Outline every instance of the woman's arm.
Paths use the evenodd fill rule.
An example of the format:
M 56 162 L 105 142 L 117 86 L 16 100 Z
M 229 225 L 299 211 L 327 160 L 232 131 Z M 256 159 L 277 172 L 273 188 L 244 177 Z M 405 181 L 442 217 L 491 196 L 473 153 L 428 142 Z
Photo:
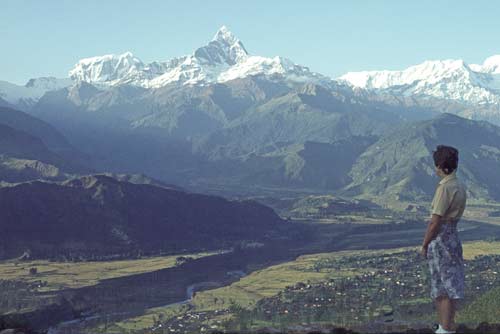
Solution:
M 436 190 L 432 205 L 431 217 L 431 221 L 428 225 L 426 233 L 423 240 L 421 252 L 425 258 L 427 254 L 427 248 L 429 244 L 437 235 L 439 231 L 442 221 L 441 219 L 449 209 L 452 200 L 456 191 L 452 191 L 445 185 L 439 185 Z
M 441 218 L 441 216 L 436 214 L 432 214 L 432 216 L 431 220 L 428 225 L 427 229 L 422 246 L 426 248 L 427 248 L 428 245 L 436 236 L 442 223 Z
M 427 248 L 430 242 L 435 238 L 439 231 L 440 225 L 442 224 L 441 217 L 441 216 L 436 214 L 432 214 L 431 219 L 431 220 L 428 225 L 424 238 L 421 251 L 422 255 L 426 256 L 427 252 Z

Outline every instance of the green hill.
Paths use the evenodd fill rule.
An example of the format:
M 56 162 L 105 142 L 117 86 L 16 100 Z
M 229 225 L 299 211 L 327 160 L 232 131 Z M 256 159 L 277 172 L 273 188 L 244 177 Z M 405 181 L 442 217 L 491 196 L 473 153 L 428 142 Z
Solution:
M 435 173 L 432 152 L 438 144 L 452 145 L 459 150 L 459 167 L 456 174 L 465 183 L 470 198 L 500 200 L 500 176 L 497 171 L 500 167 L 500 128 L 485 121 L 479 121 L 469 120 L 449 113 L 445 113 L 432 119 L 403 125 L 383 136 L 369 147 L 358 158 L 349 174 L 353 181 L 342 190 L 345 195 L 366 195 L 370 197 L 383 197 L 387 200 L 412 200 L 416 199 L 429 200 L 432 196 L 436 185 L 439 180 Z

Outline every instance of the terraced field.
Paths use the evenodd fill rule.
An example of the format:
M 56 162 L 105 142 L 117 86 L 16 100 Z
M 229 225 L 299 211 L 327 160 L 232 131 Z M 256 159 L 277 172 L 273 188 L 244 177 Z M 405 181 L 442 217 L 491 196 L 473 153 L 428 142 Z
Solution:
M 283 263 L 253 272 L 228 286 L 197 292 L 189 306 L 185 304 L 151 309 L 144 315 L 113 324 L 107 329 L 117 333 L 129 330 L 136 330 L 140 328 L 163 329 L 178 331 L 191 329 L 193 333 L 200 330 L 219 329 L 229 326 L 237 326 L 235 322 L 241 321 L 242 315 L 247 311 L 251 312 L 266 300 L 274 300 L 287 291 L 299 287 L 306 290 L 323 285 L 327 282 L 349 279 L 384 268 L 344 264 L 339 268 L 329 268 L 317 264 L 337 262 L 347 258 L 379 259 L 394 260 L 404 260 L 398 254 L 409 251 L 417 253 L 418 249 L 414 247 L 402 247 L 384 250 L 370 250 L 342 251 L 299 256 L 296 260 Z M 457 320 L 464 323 L 475 324 L 485 321 L 494 322 L 497 314 L 494 308 L 498 309 L 498 287 L 481 294 L 457 314 Z M 399 317 L 405 312 L 419 310 L 420 315 L 412 314 L 412 324 L 428 324 L 433 322 L 435 317 L 431 301 L 428 296 L 426 284 L 419 287 L 424 292 L 422 296 L 416 295 L 410 298 L 402 298 L 400 306 L 407 311 L 398 311 Z M 464 242 L 464 258 L 469 261 L 481 256 L 492 255 L 500 255 L 500 242 L 473 241 L 475 242 Z M 250 321 L 253 329 L 269 326 L 277 326 L 277 318 L 267 321 L 257 317 Z M 421 269 L 426 270 L 425 263 L 420 263 Z M 321 321 L 318 319 L 313 322 L 320 325 Z M 280 311 L 272 311 L 279 317 Z M 348 325 L 344 320 L 341 325 Z M 324 292 L 317 296 L 325 295 Z M 333 322 L 333 317 L 328 320 Z
M 41 281 L 45 283 L 39 288 L 39 292 L 56 291 L 69 288 L 77 288 L 94 285 L 105 279 L 115 278 L 135 275 L 172 267 L 176 265 L 176 260 L 180 255 L 162 256 L 133 260 L 74 262 L 55 262 L 43 260 L 31 261 L 26 261 L 12 260 L 0 262 L 0 280 L 19 280 L 24 282 L 33 283 Z M 205 252 L 203 253 L 198 253 L 183 255 L 194 259 L 211 255 L 218 253 L 216 252 Z M 31 268 L 36 268 L 36 274 L 29 273 Z

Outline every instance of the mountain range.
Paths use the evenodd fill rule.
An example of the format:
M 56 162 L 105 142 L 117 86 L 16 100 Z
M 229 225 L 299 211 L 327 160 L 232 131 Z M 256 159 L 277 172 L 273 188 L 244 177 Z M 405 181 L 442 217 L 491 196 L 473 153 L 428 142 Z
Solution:
M 466 185 L 470 198 L 489 198 L 498 201 L 500 197 L 500 178 L 498 173 L 500 160 L 500 128 L 486 121 L 469 120 L 449 113 L 443 113 L 435 118 L 403 125 L 391 132 L 381 137 L 364 151 L 357 159 L 349 173 L 352 181 L 343 191 L 344 195 L 365 194 L 372 198 L 382 196 L 387 200 L 392 199 L 398 201 L 419 198 L 424 200 L 435 190 L 437 179 L 434 169 L 432 157 L 432 152 L 438 144 L 450 145 L 459 148 L 459 167 L 456 173 L 462 182 Z
M 284 57 L 266 57 L 251 55 L 240 40 L 226 27 L 222 26 L 208 44 L 197 49 L 191 54 L 164 61 L 145 63 L 130 52 L 116 55 L 112 54 L 82 59 L 69 71 L 67 78 L 44 77 L 31 79 L 23 87 L 0 80 L 0 96 L 4 101 L 21 109 L 28 109 L 46 93 L 83 82 L 91 84 L 101 89 L 126 85 L 148 89 L 160 88 L 170 85 L 207 85 L 255 76 L 264 76 L 270 79 L 282 78 L 288 83 L 304 83 L 311 82 L 325 86 L 345 84 L 353 88 L 363 89 L 380 94 L 423 99 L 442 99 L 465 104 L 498 105 L 500 101 L 500 55 L 495 55 L 486 59 L 483 64 L 469 64 L 460 59 L 430 60 L 403 70 L 395 71 L 371 71 L 349 72 L 335 79 L 310 71 L 307 67 L 299 65 Z M 466 118 L 482 118 L 470 111 Z M 489 112 L 498 116 L 498 110 Z
M 201 289 L 227 284 L 248 273 L 306 253 L 330 251 L 343 248 L 370 248 L 370 237 L 398 226 L 408 232 L 408 223 L 425 215 L 439 180 L 431 154 L 438 144 L 452 145 L 460 150 L 457 175 L 467 188 L 468 203 L 486 207 L 500 199 L 500 56 L 489 57 L 482 65 L 468 64 L 461 60 L 432 60 L 400 71 L 351 72 L 333 79 L 283 57 L 253 56 L 239 39 L 223 25 L 209 42 L 187 55 L 164 61 L 144 62 L 130 52 L 80 59 L 64 78 L 46 77 L 32 79 L 22 86 L 0 80 L 0 260 L 9 260 L 29 282 L 4 281 L 6 319 L 0 319 L 0 325 L 18 323 L 11 318 L 59 325 L 43 331 L 56 332 L 79 326 L 118 330 L 112 322 L 151 317 L 150 330 L 166 329 L 163 312 L 153 315 L 154 308 L 183 304 L 186 290 L 190 299 Z M 67 267 L 63 262 L 130 259 L 169 254 L 177 257 L 176 266 L 140 273 L 124 269 L 109 279 L 74 280 L 60 291 L 65 303 L 51 304 L 60 293 L 47 290 L 51 274 L 38 259 L 54 260 Z M 194 260 L 186 254 L 230 249 L 235 251 Z M 225 300 L 209 297 L 217 317 L 224 316 Z M 366 217 L 359 227 L 353 214 Z M 472 225 L 471 235 L 486 234 Z M 383 226 L 376 221 L 391 219 L 392 223 Z M 229 311 L 238 306 L 229 298 Z
M 497 139 L 499 121 L 498 56 L 489 57 L 482 65 L 469 65 L 459 60 L 429 61 L 402 71 L 351 72 L 335 79 L 316 73 L 283 57 L 270 58 L 252 55 L 238 38 L 223 26 L 206 45 L 196 49 L 192 54 L 165 61 L 145 63 L 129 52 L 82 59 L 69 72 L 68 78 L 36 78 L 21 87 L 0 81 L 0 103 L 11 108 L 17 108 L 57 130 L 75 155 L 83 158 L 86 170 L 123 174 L 142 174 L 195 191 L 204 191 L 231 185 L 241 189 L 254 186 L 285 187 L 337 192 L 344 195 L 401 200 L 428 200 L 437 181 L 430 158 L 432 150 L 439 143 L 456 144 L 464 156 L 463 175 L 470 188 L 470 197 L 494 200 L 498 198 L 497 182 L 485 182 L 483 171 L 477 168 L 476 160 L 485 158 L 490 169 L 498 168 Z M 465 132 L 475 138 L 465 143 L 460 140 Z M 49 150 L 55 150 L 42 140 Z
M 476 104 L 500 104 L 500 54 L 486 59 L 482 65 L 468 64 L 462 60 L 445 60 L 427 61 L 400 71 L 373 71 L 349 72 L 338 79 L 344 81 L 355 87 L 406 96 L 425 96 Z
M 20 182 L 40 178 L 58 180 L 64 179 L 73 174 L 85 173 L 91 171 L 84 163 L 85 157 L 69 144 L 65 137 L 51 125 L 27 114 L 7 107 L 0 107 L 0 181 L 7 182 Z
M 469 119 L 486 120 L 500 126 L 500 55 L 495 55 L 486 59 L 483 64 L 467 64 L 464 60 L 457 59 L 427 61 L 400 71 L 371 71 L 351 72 L 341 76 L 338 80 L 349 85 L 354 88 L 372 92 L 380 96 L 393 97 L 401 101 L 403 105 L 408 106 L 416 104 L 439 111 L 444 109 L 448 112 L 456 114 Z
M 228 200 L 217 196 L 189 193 L 172 186 L 129 182 L 104 175 L 95 174 L 73 178 L 60 182 L 31 181 L 0 188 L 0 241 L 0 258 L 18 256 L 27 250 L 32 257 L 55 258 L 94 258 L 127 254 L 196 251 L 208 249 L 220 249 L 234 246 L 236 241 L 262 241 L 286 226 L 285 222 L 270 208 L 251 200 Z

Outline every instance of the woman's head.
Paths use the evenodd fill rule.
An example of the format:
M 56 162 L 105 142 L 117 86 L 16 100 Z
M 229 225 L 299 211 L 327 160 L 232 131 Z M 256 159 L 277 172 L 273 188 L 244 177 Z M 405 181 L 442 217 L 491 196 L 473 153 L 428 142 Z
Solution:
M 453 172 L 458 166 L 458 150 L 454 147 L 442 145 L 438 145 L 437 148 L 433 152 L 433 157 L 436 168 L 441 169 L 445 174 L 449 174 Z

